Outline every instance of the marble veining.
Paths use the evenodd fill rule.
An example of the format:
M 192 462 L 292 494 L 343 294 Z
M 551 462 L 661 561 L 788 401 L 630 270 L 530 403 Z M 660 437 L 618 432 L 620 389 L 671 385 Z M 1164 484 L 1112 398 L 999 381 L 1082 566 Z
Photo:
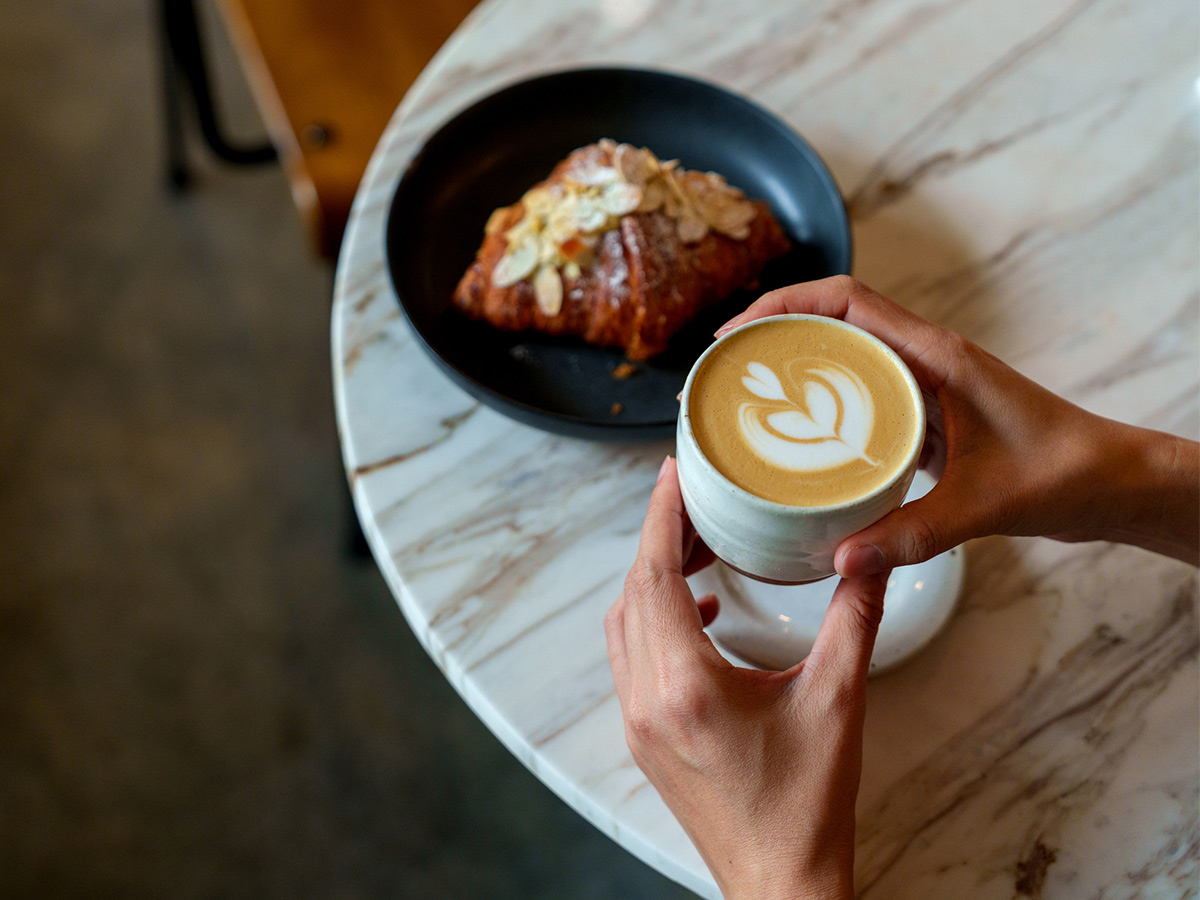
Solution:
M 630 851 L 706 898 L 719 896 L 697 853 L 629 757 L 607 663 L 601 622 L 633 557 L 645 503 L 667 443 L 612 446 L 554 437 L 506 419 L 459 391 L 425 358 L 397 309 L 383 258 L 383 228 L 394 182 L 425 136 L 469 101 L 517 78 L 569 65 L 639 64 L 696 74 L 746 93 L 784 116 L 820 151 L 848 199 L 855 239 L 856 275 L 919 313 L 958 329 L 1038 380 L 1098 413 L 1196 438 L 1200 432 L 1200 294 L 1198 290 L 1197 7 L 1186 0 L 1021 0 L 999 5 L 982 0 L 757 0 L 735 5 L 705 0 L 488 0 L 477 9 L 411 89 L 380 142 L 357 199 L 338 267 L 332 328 L 335 391 L 347 472 L 368 540 L 406 619 L 447 677 L 501 740 L 555 792 Z M 971 546 L 963 602 L 947 628 L 921 655 L 871 682 L 859 808 L 858 886 L 863 898 L 1178 897 L 1200 894 L 1200 709 L 1196 570 L 1131 548 L 988 537 Z

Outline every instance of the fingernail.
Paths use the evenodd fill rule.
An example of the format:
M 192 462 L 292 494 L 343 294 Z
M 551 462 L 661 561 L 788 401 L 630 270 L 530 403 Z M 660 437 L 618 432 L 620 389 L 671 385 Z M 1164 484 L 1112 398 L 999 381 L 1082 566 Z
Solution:
M 661 466 L 656 479 L 656 484 L 661 480 L 665 473 L 671 458 L 670 454 L 665 458 Z
M 720 327 L 714 334 L 714 338 L 719 338 L 735 327 L 735 320 L 731 320 Z
M 854 548 L 844 555 L 840 569 L 840 574 L 844 577 L 859 577 L 876 573 L 882 571 L 885 567 L 884 556 L 878 547 L 871 545 L 865 545 Z

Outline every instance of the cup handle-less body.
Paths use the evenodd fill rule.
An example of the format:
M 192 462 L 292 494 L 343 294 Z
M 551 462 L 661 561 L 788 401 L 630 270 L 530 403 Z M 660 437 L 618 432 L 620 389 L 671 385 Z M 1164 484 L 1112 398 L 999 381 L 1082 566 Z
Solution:
M 915 466 L 881 493 L 853 505 L 834 508 L 836 515 L 824 514 L 822 509 L 790 508 L 764 501 L 712 478 L 703 470 L 710 465 L 699 453 L 694 442 L 677 435 L 678 470 L 685 507 L 698 534 L 722 561 L 744 574 L 771 583 L 793 584 L 815 581 L 835 574 L 833 556 L 841 541 L 883 517 L 901 504 L 912 482 Z
M 690 372 L 683 391 L 677 429 L 677 458 L 683 501 L 697 533 L 723 562 L 744 574 L 767 582 L 792 584 L 815 581 L 835 574 L 833 556 L 841 541 L 898 508 L 911 487 L 924 437 L 925 421 L 923 401 L 915 380 L 892 350 L 873 336 L 841 321 L 806 315 L 789 315 L 756 320 L 729 333 L 702 354 Z M 691 425 L 689 406 L 691 386 L 701 364 L 723 340 L 745 328 L 756 327 L 777 318 L 796 319 L 819 319 L 864 334 L 890 355 L 906 377 L 920 422 L 916 441 L 904 464 L 886 484 L 859 499 L 828 507 L 789 506 L 760 498 L 733 484 L 712 465 L 699 448 Z

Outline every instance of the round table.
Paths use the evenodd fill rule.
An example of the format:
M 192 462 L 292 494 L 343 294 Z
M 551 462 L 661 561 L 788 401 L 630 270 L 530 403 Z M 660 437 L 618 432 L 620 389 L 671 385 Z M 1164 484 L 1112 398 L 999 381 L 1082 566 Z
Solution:
M 1196 4 L 1190 0 L 1050 0 L 854 3 L 843 0 L 691 0 L 488 0 L 473 13 L 425 71 L 391 120 L 360 188 L 338 265 L 332 323 L 335 392 L 345 463 L 364 532 L 402 612 L 446 677 L 506 746 L 558 795 L 631 852 L 704 897 L 720 896 L 701 859 L 629 756 L 606 658 L 602 621 L 632 559 L 646 501 L 669 442 L 616 446 L 553 436 L 507 420 L 455 388 L 422 353 L 399 312 L 385 266 L 382 228 L 400 170 L 434 128 L 475 98 L 529 74 L 582 64 L 640 64 L 695 74 L 749 95 L 793 124 L 826 159 L 846 198 L 853 223 L 857 277 L 918 313 L 960 331 L 1040 382 L 1102 415 L 1195 437 L 1200 429 Z M 863 898 L 1176 897 L 1196 888 L 1200 793 L 1197 574 L 1194 568 L 1127 547 L 988 537 L 971 544 L 963 600 L 947 628 L 918 657 L 870 683 L 858 821 L 857 884 Z

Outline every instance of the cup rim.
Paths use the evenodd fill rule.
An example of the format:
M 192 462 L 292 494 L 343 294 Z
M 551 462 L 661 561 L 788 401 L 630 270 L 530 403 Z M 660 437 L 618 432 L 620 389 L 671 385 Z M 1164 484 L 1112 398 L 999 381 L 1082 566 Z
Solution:
M 738 326 L 711 343 L 692 365 L 681 393 L 679 422 L 696 453 L 695 454 L 710 476 L 715 476 L 719 483 L 753 505 L 777 512 L 782 510 L 801 515 L 845 511 L 871 502 L 916 470 L 916 464 L 924 444 L 927 426 L 927 416 L 923 394 L 912 372 L 896 351 L 879 338 L 862 328 L 835 317 L 804 313 L 784 313 L 763 317 Z M 717 348 L 734 335 L 748 329 L 782 320 L 799 321 L 818 321 L 832 324 L 863 336 L 888 357 L 899 370 L 920 413 L 920 426 L 912 446 L 893 476 L 866 494 L 840 503 L 816 506 L 799 506 L 781 503 L 761 497 L 733 482 L 716 467 L 702 450 L 692 428 L 690 413 L 690 393 L 696 374 L 704 362 Z

